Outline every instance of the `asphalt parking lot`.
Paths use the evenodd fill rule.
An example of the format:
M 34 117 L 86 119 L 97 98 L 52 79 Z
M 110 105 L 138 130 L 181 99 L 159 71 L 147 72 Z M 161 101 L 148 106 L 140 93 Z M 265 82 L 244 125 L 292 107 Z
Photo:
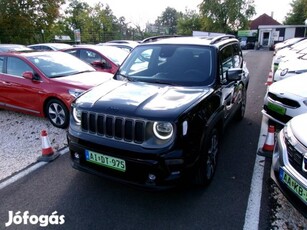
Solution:
M 4 131 L 0 133 L 1 153 L 2 155 L 0 159 L 0 182 L 2 182 L 26 168 L 37 164 L 38 158 L 42 155 L 41 136 L 41 130 L 45 129 L 47 131 L 50 142 L 54 151 L 62 149 L 66 150 L 67 141 L 66 140 L 66 130 L 56 128 L 46 119 L 36 117 L 19 113 L 4 110 L 0 110 L 0 128 Z M 275 216 L 271 218 L 273 219 L 272 225 L 276 227 L 276 229 L 306 229 L 307 224 L 307 220 L 303 218 L 301 214 L 297 212 L 280 192 L 276 186 L 272 186 L 272 192 L 271 196 L 276 204 Z M 265 138 L 264 136 L 260 134 L 259 144 L 261 147 Z M 264 132 L 267 126 L 265 119 L 263 122 Z

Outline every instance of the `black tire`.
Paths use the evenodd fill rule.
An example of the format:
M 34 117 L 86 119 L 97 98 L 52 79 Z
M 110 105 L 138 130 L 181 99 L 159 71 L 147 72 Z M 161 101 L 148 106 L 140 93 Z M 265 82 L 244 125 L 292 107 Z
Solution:
M 198 167 L 194 178 L 194 183 L 199 186 L 207 186 L 212 180 L 216 170 L 217 165 L 217 161 L 220 149 L 220 139 L 218 130 L 214 127 L 210 132 L 205 141 L 203 149 L 201 153 L 201 154 Z
M 67 108 L 64 103 L 59 100 L 55 99 L 51 99 L 46 105 L 45 109 L 45 113 L 50 122 L 56 127 L 64 129 L 68 127 L 69 121 L 69 111 Z
M 246 93 L 246 89 L 243 87 L 241 90 L 241 99 L 240 106 L 237 112 L 236 113 L 236 120 L 239 121 L 243 120 L 243 119 L 245 115 L 246 106 L 246 102 L 247 98 L 246 100 L 247 95 Z

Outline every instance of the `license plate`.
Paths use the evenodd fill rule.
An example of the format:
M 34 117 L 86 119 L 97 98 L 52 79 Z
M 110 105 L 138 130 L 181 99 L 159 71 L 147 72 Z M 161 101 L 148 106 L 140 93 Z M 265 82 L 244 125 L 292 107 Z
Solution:
M 274 104 L 270 102 L 268 102 L 268 108 L 271 110 L 276 112 L 277 113 L 282 114 L 280 115 L 285 115 L 286 111 L 286 108 L 284 108 L 278 105 Z
M 281 168 L 280 167 L 279 176 L 281 181 L 285 184 L 296 194 L 297 194 L 304 203 L 307 204 L 307 190 L 305 189 L 298 183 L 289 175 Z
M 109 156 L 104 154 L 102 154 L 87 150 L 85 150 L 86 161 L 113 169 L 124 172 L 126 171 L 126 165 L 124 160 L 114 157 Z

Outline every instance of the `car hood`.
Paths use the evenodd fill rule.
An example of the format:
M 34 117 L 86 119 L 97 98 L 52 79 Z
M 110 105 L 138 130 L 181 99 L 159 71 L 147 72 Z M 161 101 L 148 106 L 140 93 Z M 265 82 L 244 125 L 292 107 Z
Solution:
M 307 60 L 303 59 L 293 58 L 295 59 L 290 59 L 282 62 L 280 63 L 278 68 L 281 70 L 287 68 L 289 72 L 290 71 L 294 71 L 305 70 L 307 71 Z
M 306 134 L 307 126 L 307 113 L 305 113 L 297 116 L 290 120 L 289 124 L 294 135 L 300 142 L 306 146 L 307 146 L 307 132 Z
M 307 92 L 306 88 L 307 82 L 307 73 L 303 73 L 303 74 L 296 75 L 282 80 L 280 81 L 275 82 L 270 86 L 269 87 L 269 92 L 277 94 L 282 94 L 286 95 L 289 94 L 296 95 L 300 97 L 307 97 Z
M 138 117 L 153 119 L 157 118 L 167 120 L 173 120 L 199 100 L 207 94 L 210 93 L 210 89 L 202 87 L 190 87 L 168 86 L 160 84 L 155 84 L 140 82 L 126 82 L 112 79 L 92 89 L 77 99 L 76 102 L 81 110 L 83 106 L 87 110 L 121 116 Z
M 87 89 L 91 88 L 108 80 L 113 77 L 113 75 L 109 73 L 103 72 L 94 71 L 92 72 L 86 72 L 68 76 L 56 78 L 53 78 L 52 81 L 55 81 L 60 82 L 66 84 L 70 86 L 74 86 L 78 88 Z

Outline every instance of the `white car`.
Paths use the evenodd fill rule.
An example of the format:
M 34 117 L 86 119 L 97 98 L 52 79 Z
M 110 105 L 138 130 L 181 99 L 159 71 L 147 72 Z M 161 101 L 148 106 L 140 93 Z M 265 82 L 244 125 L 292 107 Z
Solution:
M 275 73 L 274 76 L 273 80 L 274 82 L 279 81 L 284 79 L 295 75 L 300 74 L 307 72 L 307 54 L 305 54 L 297 58 L 293 58 L 280 62 L 278 68 Z
M 37 44 L 34 44 L 26 46 L 28 47 L 35 50 L 40 51 L 55 51 L 70 48 L 74 47 L 73 46 L 65 43 L 41 43 Z
M 272 121 L 276 122 L 282 125 L 284 125 L 291 119 L 296 116 L 307 112 L 307 73 L 303 73 L 298 75 L 287 78 L 281 81 L 275 82 L 269 86 L 266 94 L 264 98 L 264 104 L 262 112 L 264 116 L 268 117 Z
M 282 49 L 290 46 L 305 39 L 304 37 L 293 37 L 295 38 L 290 38 L 282 42 L 280 42 L 274 45 L 274 55 L 280 50 Z
M 293 205 L 300 212 L 307 218 L 307 131 L 307 113 L 304 113 L 295 117 L 289 121 L 283 129 L 278 133 L 272 158 L 271 173 L 271 177 L 285 196 Z
M 291 58 L 300 56 L 306 53 L 307 53 L 307 39 L 305 39 L 293 45 L 280 50 L 273 56 L 272 65 L 272 69 L 273 75 L 275 72 L 278 68 L 280 62 Z

